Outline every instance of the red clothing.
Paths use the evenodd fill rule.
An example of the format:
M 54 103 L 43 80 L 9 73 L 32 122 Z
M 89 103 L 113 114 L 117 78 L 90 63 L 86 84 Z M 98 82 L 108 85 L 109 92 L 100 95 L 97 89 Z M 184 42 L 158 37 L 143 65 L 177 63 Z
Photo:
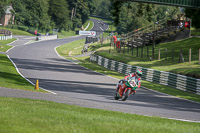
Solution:
M 113 36 L 114 40 L 114 43 L 116 43 L 117 39 L 117 37 L 115 36 Z

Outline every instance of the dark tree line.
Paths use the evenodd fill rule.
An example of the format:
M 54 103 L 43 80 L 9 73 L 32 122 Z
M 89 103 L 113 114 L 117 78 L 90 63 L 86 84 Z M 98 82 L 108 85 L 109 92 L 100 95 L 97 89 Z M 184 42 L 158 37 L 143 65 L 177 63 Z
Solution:
M 110 0 L 112 5 L 111 11 L 114 22 L 117 27 L 117 31 L 120 33 L 125 33 L 144 26 L 154 22 L 157 21 L 164 19 L 168 19 L 166 18 L 172 19 L 176 18 L 178 14 L 183 13 L 185 13 L 186 17 L 191 18 L 192 18 L 192 26 L 196 28 L 200 28 L 200 10 L 198 9 L 193 9 L 189 8 L 185 9 L 185 12 L 180 12 L 182 11 L 179 7 L 171 6 L 156 5 L 152 4 L 147 4 L 134 2 L 126 1 Z
M 69 30 L 74 29 L 81 26 L 87 20 L 94 9 L 94 4 L 93 0 L 1 0 L 0 5 L 1 7 L 5 7 L 5 5 L 10 5 L 11 3 L 14 9 L 15 21 L 15 25 L 20 25 L 30 27 L 34 27 L 41 30 L 46 31 L 48 31 L 54 28 L 57 28 L 61 30 Z M 3 13 L 3 10 L 0 10 L 1 13 Z
M 109 0 L 0 0 L 0 16 L 3 14 L 5 6 L 12 4 L 14 10 L 15 20 L 15 24 L 28 27 L 33 27 L 44 31 L 48 31 L 56 28 L 62 30 L 74 30 L 81 27 L 88 19 L 91 14 L 111 19 L 113 20 L 117 28 L 117 31 L 121 33 L 125 33 L 144 26 L 155 21 L 158 21 L 167 17 L 172 18 L 176 16 L 179 12 L 181 10 L 177 7 L 164 6 L 158 5 L 138 3 L 137 2 Z M 200 9 L 185 9 L 186 16 L 193 19 L 193 26 L 200 29 L 200 19 L 199 21 Z

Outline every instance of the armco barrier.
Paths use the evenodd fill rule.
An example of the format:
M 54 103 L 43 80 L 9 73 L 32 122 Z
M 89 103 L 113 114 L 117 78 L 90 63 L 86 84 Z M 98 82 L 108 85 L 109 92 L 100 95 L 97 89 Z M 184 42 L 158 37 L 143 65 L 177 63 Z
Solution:
M 50 40 L 57 39 L 59 37 L 56 35 L 46 35 L 48 36 L 44 35 L 46 36 L 38 36 L 37 35 L 36 40 Z
M 200 95 L 200 79 L 198 79 L 181 75 L 163 71 L 159 71 L 151 69 L 134 66 L 112 60 L 99 56 L 100 55 L 91 54 L 90 59 L 90 61 L 93 61 L 102 66 L 111 70 L 116 71 L 123 74 L 128 75 L 129 73 L 133 73 L 136 72 L 137 69 L 141 69 L 143 72 L 142 79 L 147 81 L 156 83 L 172 87 L 180 90 L 187 91 Z

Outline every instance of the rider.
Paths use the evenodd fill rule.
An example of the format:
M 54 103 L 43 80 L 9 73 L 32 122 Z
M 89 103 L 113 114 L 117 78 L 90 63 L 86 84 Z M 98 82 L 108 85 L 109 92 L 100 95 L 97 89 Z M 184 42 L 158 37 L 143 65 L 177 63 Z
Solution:
M 136 85 L 137 86 L 133 87 L 132 92 L 133 94 L 136 93 L 136 88 L 140 88 L 141 84 L 141 80 L 142 72 L 140 69 L 137 69 L 136 73 L 128 74 L 130 75 L 125 76 L 124 79 L 120 80 L 119 83 L 121 83 L 125 82 L 129 79 L 132 78 L 130 79 L 135 80 L 136 84 Z

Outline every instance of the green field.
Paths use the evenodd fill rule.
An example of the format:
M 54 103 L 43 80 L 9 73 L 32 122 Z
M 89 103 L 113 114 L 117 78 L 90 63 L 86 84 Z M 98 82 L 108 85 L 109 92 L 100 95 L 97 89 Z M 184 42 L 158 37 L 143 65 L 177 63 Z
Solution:
M 83 39 L 84 40 L 80 40 L 68 43 L 59 47 L 56 49 L 58 53 L 62 56 L 66 58 L 69 58 L 76 55 L 80 55 L 81 53 L 81 51 L 84 45 L 85 40 Z
M 4 27 L 0 27 L 0 29 L 6 29 L 12 32 L 13 35 L 22 35 L 31 36 L 35 36 L 27 32 L 15 29 L 8 28 Z
M 70 31 L 72 30 L 68 31 L 62 31 L 57 33 L 58 37 L 61 38 L 67 38 L 73 36 L 77 35 L 76 34 L 75 31 Z
M 179 41 L 168 43 L 163 43 L 156 46 L 155 51 L 155 60 L 151 61 L 150 60 L 146 55 L 147 47 L 144 47 L 144 54 L 142 59 L 141 56 L 141 48 L 138 49 L 139 53 L 137 58 L 137 54 L 136 49 L 137 51 L 136 47 L 133 52 L 133 57 L 132 55 L 132 51 L 130 50 L 128 55 L 128 52 L 126 48 L 124 53 L 124 49 L 122 46 L 121 53 L 119 53 L 112 47 L 111 53 L 109 53 L 110 48 L 109 44 L 105 44 L 105 47 L 100 48 L 96 53 L 101 56 L 121 62 L 136 66 L 140 66 L 145 68 L 149 68 L 161 71 L 167 71 L 180 74 L 198 78 L 200 78 L 200 66 L 198 63 L 198 51 L 200 47 L 200 38 L 190 38 L 180 41 Z M 184 63 L 178 63 L 179 53 L 181 48 L 185 61 Z M 189 50 L 191 47 L 192 55 L 192 61 L 190 64 L 188 61 L 189 54 Z M 161 60 L 158 60 L 158 51 L 159 47 L 161 51 Z M 171 55 L 172 57 L 172 49 L 174 49 L 174 57 L 173 62 L 171 57 Z M 149 57 L 151 57 L 151 46 L 149 46 Z M 166 51 L 167 48 L 167 53 Z
M 8 56 L 4 55 L 0 54 L 0 87 L 10 88 L 19 89 L 27 90 L 32 91 L 37 91 L 35 90 L 34 90 L 34 86 L 27 81 L 22 77 L 20 76 L 13 65 L 7 57 Z M 44 92 L 46 91 L 40 90 L 38 91 L 43 92 Z
M 150 117 L 117 112 L 95 109 L 86 108 L 75 106 L 62 104 L 51 102 L 37 100 L 33 100 L 14 98 L 8 98 L 0 97 L 0 132 L 3 133 L 66 133 L 120 133 L 134 133 L 132 132 L 141 133 L 196 133 L 200 132 L 200 128 L 199 123 L 186 122 L 171 120 L 155 117 Z
M 94 25 L 93 21 L 89 21 L 89 25 L 87 29 L 85 30 L 88 31 L 92 29 Z
M 0 40 L 0 52 L 5 52 L 9 49 L 13 47 L 8 45 L 6 45 L 16 40 L 15 38 L 11 39 L 5 40 Z

